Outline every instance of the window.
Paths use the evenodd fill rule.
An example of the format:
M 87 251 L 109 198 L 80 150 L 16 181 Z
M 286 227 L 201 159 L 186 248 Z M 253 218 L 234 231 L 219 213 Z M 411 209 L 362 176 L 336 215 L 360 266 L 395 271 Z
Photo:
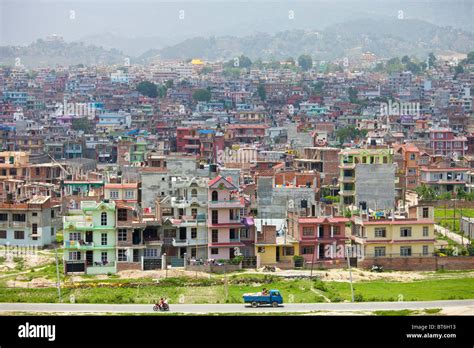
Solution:
M 26 214 L 12 214 L 12 220 L 16 222 L 25 222 L 26 220 Z
M 196 258 L 197 252 L 196 248 L 192 248 L 191 251 L 191 256 L 192 258 Z
M 198 197 L 197 196 L 197 190 L 196 189 L 192 189 L 191 193 L 191 197 L 194 198 Z
M 423 237 L 428 237 L 429 235 L 429 227 L 427 226 L 423 226 Z
M 107 226 L 107 214 L 106 212 L 102 212 L 101 215 L 101 226 Z
M 101 236 L 101 245 L 107 245 L 107 233 L 102 233 Z
M 294 254 L 294 247 L 284 247 L 284 255 L 287 256 L 293 256 Z
M 312 227 L 303 227 L 303 236 L 310 236 L 314 235 L 314 228 Z
M 400 236 L 403 237 L 411 237 L 411 228 L 409 227 L 403 227 L 401 228 L 400 229 Z
M 400 249 L 400 255 L 403 256 L 410 256 L 412 255 L 411 248 L 410 246 L 401 246 Z
M 248 237 L 249 239 L 249 233 L 248 229 L 244 228 L 245 229 L 241 229 L 241 233 L 240 234 L 241 238 L 247 239 Z
M 212 191 L 212 193 L 211 200 L 214 201 L 218 201 L 218 192 L 216 191 Z
M 72 241 L 76 241 L 81 239 L 80 237 L 80 233 L 78 232 L 70 232 L 69 235 L 69 240 Z
M 437 133 L 436 136 L 438 139 L 442 139 L 443 138 L 443 134 L 441 133 Z
M 0 233 L 0 239 L 6 239 L 7 237 L 7 231 L 5 230 L 1 230 Z
M 409 168 L 408 173 L 410 175 L 416 175 L 416 169 L 412 168 Z
M 69 252 L 69 260 L 72 261 L 76 261 L 81 260 L 81 253 L 77 251 L 71 251 L 73 252 Z
M 388 163 L 388 158 L 389 157 L 385 156 L 383 158 L 383 163 L 386 164 Z
M 218 224 L 218 211 L 216 210 L 212 210 L 212 224 Z
M 411 161 L 415 160 L 415 154 L 413 153 L 411 153 L 409 158 L 411 159 L 409 160 L 413 160 Z
M 35 175 L 38 176 L 40 175 L 40 169 L 39 168 L 35 168 Z
M 428 245 L 423 245 L 422 247 L 422 251 L 423 255 L 428 255 L 429 253 L 429 249 Z
M 333 235 L 340 235 L 340 226 L 333 226 Z
M 127 241 L 127 229 L 118 229 L 118 241 Z
M 217 243 L 218 241 L 218 230 L 212 230 L 212 243 Z
M 8 213 L 0 213 L 0 221 L 8 221 Z
M 302 247 L 302 251 L 301 249 L 303 255 L 308 254 L 313 254 L 314 252 L 314 247 L 310 246 L 305 246 L 307 247 Z
M 127 199 L 133 199 L 135 198 L 134 191 L 128 190 L 125 193 L 126 200 Z
M 211 255 L 217 255 L 218 253 L 218 248 L 211 248 Z
M 375 228 L 375 237 L 384 238 L 386 237 L 386 229 L 384 228 Z
M 34 212 L 33 211 L 32 216 L 36 217 L 38 215 L 36 214 L 38 213 Z
M 101 252 L 101 259 L 102 263 L 108 263 L 108 252 Z
M 124 249 L 118 249 L 118 259 L 119 263 L 120 261 L 124 262 L 122 261 L 127 261 L 127 259 L 126 250 Z
M 118 221 L 127 221 L 127 209 L 118 209 Z
M 423 207 L 422 210 L 422 217 L 425 218 L 429 218 L 429 208 L 427 207 Z
M 192 239 L 196 239 L 197 237 L 197 228 L 191 228 L 191 237 Z
M 32 225 L 32 234 L 35 235 L 38 233 L 38 224 L 34 223 Z
M 145 249 L 144 252 L 144 256 L 147 257 L 158 257 L 158 249 L 154 248 L 150 248 L 152 249 Z
M 374 253 L 375 257 L 384 257 L 386 254 L 386 247 L 375 247 L 374 249 Z
M 265 247 L 258 247 L 258 248 L 257 252 L 260 253 L 265 253 Z

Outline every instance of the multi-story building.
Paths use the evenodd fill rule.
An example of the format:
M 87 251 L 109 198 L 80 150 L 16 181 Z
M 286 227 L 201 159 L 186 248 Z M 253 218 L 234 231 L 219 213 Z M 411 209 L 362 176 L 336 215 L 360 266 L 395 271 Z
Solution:
M 55 223 L 55 215 L 58 212 L 52 208 L 51 199 L 47 196 L 35 196 L 23 203 L 6 200 L 8 201 L 0 204 L 0 245 L 25 246 L 33 246 L 42 247 L 50 244 L 56 240 L 56 232 L 60 226 Z
M 229 179 L 222 176 L 218 176 L 209 182 L 208 201 L 208 257 L 212 259 L 230 259 L 235 257 L 236 251 L 240 253 L 240 248 L 246 246 L 240 240 L 240 231 L 244 226 L 241 220 L 241 212 L 245 207 L 244 198 L 238 195 L 238 187 L 233 184 Z
M 433 152 L 433 154 L 447 156 L 455 158 L 459 157 L 464 156 L 468 149 L 468 142 L 466 136 L 455 136 L 453 131 L 449 128 L 431 128 L 430 131 L 430 147 Z
M 420 183 L 432 187 L 437 193 L 452 192 L 457 192 L 459 189 L 464 190 L 469 181 L 470 168 L 456 167 L 441 168 L 433 166 L 420 167 Z
M 434 230 L 434 208 L 431 206 L 418 206 L 411 210 L 408 218 L 372 218 L 364 219 L 357 217 L 353 219 L 352 232 L 352 240 L 362 247 L 361 254 L 363 258 L 407 257 L 422 257 L 433 256 L 435 239 Z
M 69 209 L 69 215 L 63 217 L 64 241 L 64 263 L 65 273 L 78 272 L 88 274 L 102 274 L 113 273 L 117 272 L 116 255 L 117 238 L 116 233 L 116 206 L 115 202 L 110 202 L 105 200 L 101 202 L 89 201 L 82 201 L 80 205 L 80 209 Z
M 333 260 L 343 260 L 345 256 L 344 247 L 345 243 L 348 237 L 345 232 L 346 225 L 350 220 L 344 217 L 303 217 L 289 212 L 288 217 L 288 229 L 291 236 L 298 241 L 299 250 L 298 254 L 302 256 L 307 263 L 315 263 Z
M 365 202 L 367 207 L 374 209 L 388 209 L 393 208 L 395 201 L 395 166 L 393 163 L 393 149 L 387 148 L 368 148 L 364 149 L 345 149 L 341 151 L 339 156 L 340 162 L 340 174 L 339 178 L 341 202 L 341 206 L 345 207 L 353 205 L 358 205 Z

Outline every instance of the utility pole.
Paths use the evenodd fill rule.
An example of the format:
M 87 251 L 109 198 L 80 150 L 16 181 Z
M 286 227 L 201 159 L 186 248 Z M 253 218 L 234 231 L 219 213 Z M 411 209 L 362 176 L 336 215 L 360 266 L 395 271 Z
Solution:
M 456 198 L 453 199 L 454 205 L 454 210 L 453 208 L 454 213 L 453 226 L 453 230 L 451 231 L 455 232 L 455 228 L 456 216 Z
M 349 255 L 349 246 L 350 245 L 346 244 L 346 254 L 349 271 L 350 280 L 351 296 L 352 302 L 355 302 L 354 295 L 353 284 L 352 279 L 352 275 L 350 262 Z
M 58 294 L 59 302 L 62 303 L 61 295 L 60 284 L 59 268 L 58 261 L 57 247 L 56 246 L 55 251 L 56 266 L 57 280 L 57 284 Z
M 227 269 L 227 265 L 225 262 L 224 266 L 225 274 L 225 302 L 227 302 L 228 296 L 228 286 Z

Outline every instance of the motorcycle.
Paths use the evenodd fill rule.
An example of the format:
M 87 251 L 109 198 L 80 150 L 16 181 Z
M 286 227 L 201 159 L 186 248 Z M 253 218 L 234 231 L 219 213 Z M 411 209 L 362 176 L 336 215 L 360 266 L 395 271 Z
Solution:
M 383 266 L 379 265 L 373 265 L 371 269 L 371 272 L 376 272 L 380 273 L 384 271 L 384 270 Z
M 163 303 L 163 305 L 157 304 L 154 305 L 153 310 L 156 311 L 169 311 L 169 305 L 167 303 Z

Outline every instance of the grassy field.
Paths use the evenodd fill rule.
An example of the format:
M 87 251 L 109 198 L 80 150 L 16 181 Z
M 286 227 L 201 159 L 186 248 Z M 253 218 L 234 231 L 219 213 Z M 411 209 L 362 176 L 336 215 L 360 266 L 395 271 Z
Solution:
M 455 212 L 454 209 L 446 209 L 446 212 L 443 207 L 435 208 L 434 214 L 436 223 L 440 224 L 441 226 L 446 227 L 452 231 L 459 232 L 460 230 L 460 220 L 461 216 L 468 217 L 474 217 L 474 209 L 458 209 L 457 208 Z M 452 229 L 454 225 L 454 230 Z
M 229 277 L 227 287 L 223 278 L 203 279 L 179 278 L 168 278 L 155 285 L 149 282 L 140 284 L 135 282 L 111 279 L 106 282 L 93 281 L 78 285 L 65 287 L 61 289 L 63 301 L 69 302 L 70 295 L 74 295 L 76 303 L 152 303 L 162 296 L 169 298 L 170 303 L 242 303 L 242 294 L 249 292 L 258 292 L 264 287 L 271 289 L 278 289 L 283 293 L 285 303 L 307 303 L 324 302 L 328 299 L 332 302 L 339 302 L 351 299 L 350 287 L 348 282 L 325 282 L 307 279 L 289 280 L 275 276 L 263 275 L 237 275 Z M 433 279 L 409 282 L 370 281 L 354 283 L 356 301 L 410 301 L 462 299 L 474 299 L 474 278 L 463 277 L 460 273 L 459 278 L 443 279 Z M 12 288 L 2 287 L 0 291 L 0 302 L 58 302 L 57 288 L 40 288 L 36 289 Z

